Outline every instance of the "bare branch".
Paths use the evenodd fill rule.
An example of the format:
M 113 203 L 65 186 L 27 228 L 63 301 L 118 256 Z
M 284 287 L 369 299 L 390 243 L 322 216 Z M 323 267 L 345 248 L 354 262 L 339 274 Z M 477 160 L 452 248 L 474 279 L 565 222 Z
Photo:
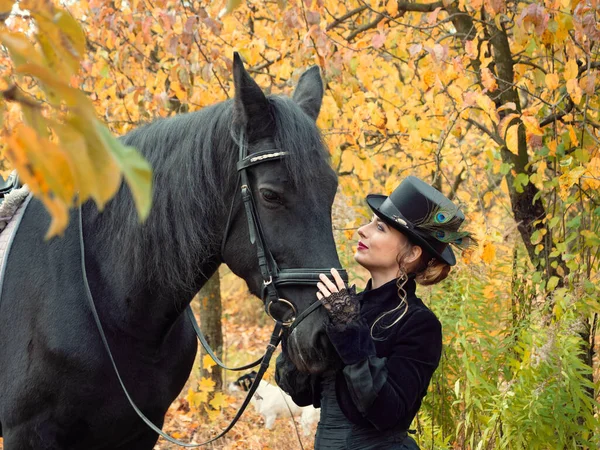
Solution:
M 561 120 L 564 116 L 570 113 L 574 106 L 574 104 L 570 97 L 567 96 L 567 104 L 566 108 L 562 111 L 552 114 L 541 121 L 539 125 L 542 127 L 549 125 L 557 120 Z
M 350 41 L 363 32 L 376 27 L 384 19 L 395 19 L 401 17 L 406 12 L 419 12 L 424 13 L 433 11 L 437 8 L 443 8 L 444 6 L 443 2 L 439 1 L 431 4 L 425 4 L 406 2 L 398 3 L 398 13 L 396 16 L 392 17 L 382 12 L 378 13 L 375 19 L 371 22 L 359 27 L 347 36 L 346 39 Z M 365 9 L 368 8 L 365 4 Z
M 367 5 L 364 5 L 359 7 L 347 12 L 347 13 L 340 17 L 335 19 L 331 24 L 327 25 L 326 30 L 327 31 L 329 31 L 342 23 L 346 20 L 355 15 L 358 14 L 367 9 Z
M 383 13 L 379 13 L 375 19 L 371 22 L 366 24 L 359 27 L 347 36 L 346 38 L 348 41 L 352 41 L 356 36 L 370 29 L 375 28 L 376 28 L 379 23 L 380 22 L 387 17 Z
M 490 130 L 484 125 L 470 118 L 467 118 L 466 121 L 471 124 L 473 125 L 486 134 L 492 139 L 499 145 L 504 146 L 505 142 L 503 141 L 499 135 Z

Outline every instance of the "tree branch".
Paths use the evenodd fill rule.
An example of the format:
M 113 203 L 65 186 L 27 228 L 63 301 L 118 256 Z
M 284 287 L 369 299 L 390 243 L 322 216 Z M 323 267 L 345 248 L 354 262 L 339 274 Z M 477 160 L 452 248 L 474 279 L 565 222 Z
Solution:
M 384 19 L 396 19 L 402 16 L 406 12 L 419 12 L 424 13 L 433 11 L 437 8 L 443 8 L 444 6 L 443 2 L 439 1 L 431 4 L 425 4 L 406 2 L 402 2 L 398 3 L 398 13 L 396 16 L 392 17 L 387 14 L 380 12 L 373 21 L 363 25 L 355 30 L 346 37 L 346 40 L 350 41 L 363 32 L 376 27 Z M 366 10 L 368 6 L 364 5 Z
M 331 24 L 327 25 L 326 30 L 327 31 L 329 31 L 342 23 L 346 20 L 355 15 L 358 14 L 367 9 L 367 5 L 364 5 L 359 7 L 347 12 L 347 13 L 340 17 L 335 19 Z
M 552 114 L 541 121 L 540 122 L 540 127 L 546 126 L 552 123 L 557 120 L 561 120 L 564 116 L 570 113 L 574 107 L 574 104 L 570 96 L 567 96 L 567 105 L 564 111 Z
M 488 129 L 485 125 L 481 124 L 470 118 L 467 118 L 466 121 L 471 124 L 473 125 L 486 134 L 492 139 L 499 145 L 501 146 L 505 145 L 505 143 L 499 135 Z
M 381 22 L 387 16 L 383 15 L 385 14 L 379 13 L 375 19 L 371 22 L 363 25 L 359 27 L 349 34 L 346 38 L 347 41 L 351 41 L 358 35 L 370 29 L 375 28 L 376 28 L 380 21 Z

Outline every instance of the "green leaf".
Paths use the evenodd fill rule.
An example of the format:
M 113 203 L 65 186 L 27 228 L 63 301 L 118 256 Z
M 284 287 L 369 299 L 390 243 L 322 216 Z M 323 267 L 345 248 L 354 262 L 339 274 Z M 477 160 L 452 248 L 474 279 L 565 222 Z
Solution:
M 523 193 L 523 186 L 526 186 L 529 182 L 529 178 L 527 174 L 523 173 L 519 173 L 515 178 L 513 184 L 513 185 L 518 193 Z
M 573 158 L 572 156 L 568 156 L 566 157 L 561 159 L 559 163 L 561 167 L 568 167 L 572 164 L 573 160 Z
M 242 4 L 241 0 L 227 0 L 225 8 L 219 13 L 219 17 L 223 17 L 225 15 L 229 14 L 239 7 Z
M 507 175 L 510 171 L 512 167 L 512 164 L 506 163 L 502 163 L 500 167 L 500 173 L 503 175 Z
M 581 230 L 581 234 L 585 239 L 585 243 L 587 247 L 595 247 L 600 246 L 600 237 L 595 233 L 589 230 L 583 230 L 582 232 Z
M 531 243 L 534 245 L 539 244 L 543 238 L 543 237 L 545 233 L 542 232 L 542 230 L 537 230 L 533 232 L 531 236 Z
M 115 138 L 105 126 L 97 122 L 96 127 L 108 148 L 109 148 L 118 164 L 131 190 L 140 220 L 143 221 L 148 217 L 152 202 L 152 170 L 150 164 L 138 152 L 134 147 L 123 145 L 119 140 Z
M 572 228 L 578 228 L 581 224 L 581 217 L 582 216 L 578 215 L 571 220 L 566 223 L 567 227 Z
M 589 152 L 585 149 L 581 148 L 577 148 L 573 153 L 574 156 L 577 161 L 583 164 L 587 164 L 590 160 L 590 156 Z

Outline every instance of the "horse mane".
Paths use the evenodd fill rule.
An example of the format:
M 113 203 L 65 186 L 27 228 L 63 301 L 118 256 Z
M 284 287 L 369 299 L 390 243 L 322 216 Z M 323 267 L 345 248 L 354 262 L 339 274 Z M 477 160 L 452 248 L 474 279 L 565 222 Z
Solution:
M 194 290 L 196 281 L 220 250 L 225 217 L 228 211 L 237 178 L 236 165 L 239 149 L 232 126 L 233 100 L 228 100 L 194 112 L 157 120 L 134 130 L 121 138 L 124 144 L 136 147 L 152 165 L 154 172 L 154 186 L 152 210 L 146 221 L 140 225 L 129 189 L 123 184 L 115 197 L 100 216 L 96 230 L 107 253 L 131 270 L 125 276 L 153 283 L 165 288 Z M 306 188 L 314 184 L 314 177 L 323 172 L 324 162 L 330 158 L 315 123 L 288 97 L 268 96 L 275 121 L 274 141 L 278 147 L 289 152 L 289 156 L 284 158 L 289 179 L 295 187 Z M 309 198 L 317 202 L 318 193 L 313 191 Z

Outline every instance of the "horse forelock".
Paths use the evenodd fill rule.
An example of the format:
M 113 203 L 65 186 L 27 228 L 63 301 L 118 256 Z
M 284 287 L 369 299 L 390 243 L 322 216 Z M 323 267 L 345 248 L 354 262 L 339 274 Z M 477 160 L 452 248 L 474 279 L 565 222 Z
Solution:
M 289 177 L 295 187 L 306 191 L 307 199 L 314 203 L 318 202 L 320 193 L 318 189 L 319 184 L 314 181 L 325 174 L 334 175 L 329 168 L 329 154 L 321 135 L 314 121 L 296 105 L 294 101 L 287 97 L 271 96 L 269 99 L 273 107 L 276 125 L 274 139 L 278 148 L 288 152 L 288 157 L 284 159 Z
M 139 225 L 132 198 L 127 189 L 123 187 L 102 215 L 102 225 L 98 231 L 111 254 L 122 259 L 122 263 L 131 268 L 136 277 L 169 288 L 193 288 L 206 263 L 216 258 L 221 244 L 224 220 L 237 178 L 236 164 L 239 148 L 234 137 L 236 133 L 232 128 L 232 101 L 226 101 L 191 113 L 158 120 L 134 130 L 121 138 L 125 144 L 136 147 L 153 166 L 155 180 L 151 214 L 143 225 Z M 288 152 L 288 157 L 284 158 L 289 178 L 294 185 L 308 190 L 306 198 L 316 202 L 319 196 L 313 179 L 328 167 L 328 154 L 315 123 L 290 98 L 270 96 L 275 126 L 273 139 L 277 147 Z

